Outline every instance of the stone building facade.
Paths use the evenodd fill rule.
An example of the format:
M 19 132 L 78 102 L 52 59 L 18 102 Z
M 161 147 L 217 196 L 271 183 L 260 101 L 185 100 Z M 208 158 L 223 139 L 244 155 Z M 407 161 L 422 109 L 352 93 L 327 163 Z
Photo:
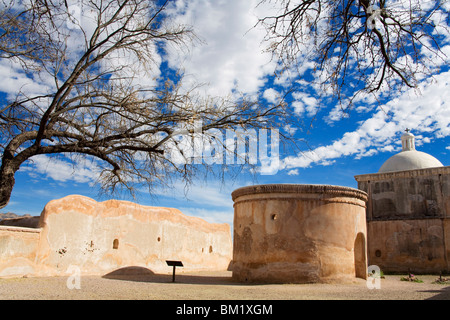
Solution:
M 384 272 L 401 273 L 409 272 L 424 273 L 437 273 L 450 270 L 450 166 L 444 167 L 440 161 L 430 155 L 415 150 L 414 136 L 408 132 L 402 136 L 402 151 L 388 159 L 381 167 L 378 173 L 355 176 L 359 189 L 368 193 L 367 209 L 368 259 L 370 265 L 378 265 Z

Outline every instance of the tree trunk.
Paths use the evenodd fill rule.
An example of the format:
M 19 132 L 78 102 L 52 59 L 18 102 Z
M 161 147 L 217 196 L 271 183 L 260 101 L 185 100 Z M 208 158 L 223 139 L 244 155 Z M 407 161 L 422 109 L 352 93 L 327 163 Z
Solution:
M 4 208 L 9 202 L 13 188 L 15 183 L 15 179 L 14 177 L 15 173 L 20 167 L 16 165 L 14 160 L 9 160 L 3 159 L 2 164 L 0 170 L 0 209 Z
M 32 141 L 36 136 L 36 131 L 31 131 L 29 132 L 24 132 L 14 137 L 5 149 L 2 156 L 2 161 L 0 169 L 0 209 L 4 208 L 9 202 L 15 182 L 15 174 L 19 169 L 22 163 L 37 153 L 36 152 L 38 146 L 34 145 L 20 152 L 19 154 L 15 155 L 20 146 L 27 141 Z

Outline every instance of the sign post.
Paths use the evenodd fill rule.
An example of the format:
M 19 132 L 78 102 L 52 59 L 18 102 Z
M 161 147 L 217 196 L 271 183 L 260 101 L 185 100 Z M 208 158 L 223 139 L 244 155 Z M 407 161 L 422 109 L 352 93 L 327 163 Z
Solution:
M 175 271 L 177 266 L 179 267 L 183 267 L 183 265 L 181 261 L 167 260 L 166 261 L 166 262 L 168 266 L 172 266 L 173 267 L 173 271 L 172 282 L 175 282 Z

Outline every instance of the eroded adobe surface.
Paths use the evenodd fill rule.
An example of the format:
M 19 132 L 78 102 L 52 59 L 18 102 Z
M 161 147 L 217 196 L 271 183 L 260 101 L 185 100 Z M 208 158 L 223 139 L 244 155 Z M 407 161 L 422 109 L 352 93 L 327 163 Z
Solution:
M 104 274 L 120 268 L 132 266 L 146 268 L 154 272 L 164 272 L 168 270 L 165 260 L 183 260 L 184 270 L 226 270 L 230 264 L 232 253 L 231 231 L 229 225 L 209 223 L 199 218 L 186 216 L 176 209 L 169 208 L 142 206 L 131 202 L 112 200 L 101 202 L 82 196 L 75 195 L 48 202 L 40 216 L 39 227 L 35 229 L 0 226 L 0 276 L 43 275 L 66 275 L 70 266 L 77 266 L 83 274 Z
M 352 188 L 318 185 L 265 185 L 246 187 L 235 190 L 232 195 L 235 203 L 233 265 L 233 279 L 246 282 L 293 283 L 326 282 L 339 282 L 358 277 L 365 278 L 367 270 L 366 253 L 366 224 L 365 211 L 366 193 Z

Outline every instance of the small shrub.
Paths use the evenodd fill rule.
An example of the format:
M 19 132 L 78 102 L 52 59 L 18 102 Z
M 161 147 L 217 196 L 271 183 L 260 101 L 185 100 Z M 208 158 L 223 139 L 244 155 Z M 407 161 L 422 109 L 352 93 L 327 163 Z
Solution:
M 442 274 L 440 274 L 440 276 L 434 281 L 431 283 L 435 284 L 450 285 L 450 278 L 448 278 L 442 277 Z
M 423 283 L 424 282 L 420 279 L 416 277 L 415 276 L 414 274 L 410 274 L 406 277 L 401 277 L 400 281 L 406 281 L 419 283 Z

